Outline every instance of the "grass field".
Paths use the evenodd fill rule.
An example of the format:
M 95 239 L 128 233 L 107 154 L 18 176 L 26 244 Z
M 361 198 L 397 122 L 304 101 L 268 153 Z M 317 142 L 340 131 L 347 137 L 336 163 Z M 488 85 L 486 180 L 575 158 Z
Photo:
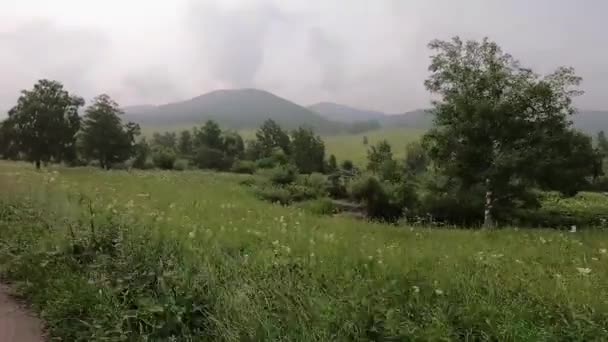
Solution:
M 46 318 L 52 335 L 68 341 L 83 340 L 317 341 L 411 340 L 608 341 L 608 235 L 601 231 L 580 231 L 574 234 L 557 231 L 513 229 L 484 231 L 396 227 L 339 217 L 322 217 L 294 208 L 276 206 L 257 200 L 248 188 L 238 184 L 245 176 L 200 172 L 150 172 L 103 171 L 85 168 L 58 168 L 36 173 L 30 165 L 0 162 L 0 272 Z
M 360 134 L 350 135 L 340 135 L 323 137 L 328 155 L 333 154 L 340 160 L 348 159 L 353 161 L 357 165 L 363 166 L 366 162 L 368 148 L 382 140 L 386 140 L 391 144 L 394 155 L 399 158 L 404 158 L 407 144 L 420 139 L 426 130 L 421 129 L 405 128 L 383 128 L 385 129 L 376 130 Z M 362 142 L 365 135 L 368 139 L 368 144 L 366 147 Z

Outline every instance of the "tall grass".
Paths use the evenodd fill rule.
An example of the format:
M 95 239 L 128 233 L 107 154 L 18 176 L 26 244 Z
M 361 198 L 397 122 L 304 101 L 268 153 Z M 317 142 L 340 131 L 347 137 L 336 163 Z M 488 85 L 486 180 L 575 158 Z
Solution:
M 83 168 L 36 172 L 24 164 L 0 163 L 0 273 L 14 284 L 48 322 L 52 334 L 65 340 L 184 340 L 219 341 L 435 340 L 590 341 L 608 340 L 608 237 L 601 231 L 570 233 L 547 230 L 517 230 L 477 231 L 399 227 L 314 215 L 300 209 L 269 205 L 238 184 L 244 176 L 198 172 L 106 172 Z

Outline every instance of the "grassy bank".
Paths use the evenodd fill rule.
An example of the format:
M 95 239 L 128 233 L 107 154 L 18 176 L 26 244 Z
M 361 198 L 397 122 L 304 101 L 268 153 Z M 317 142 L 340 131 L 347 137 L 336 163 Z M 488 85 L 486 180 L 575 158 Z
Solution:
M 0 273 L 14 284 L 48 322 L 53 335 L 68 340 L 169 340 L 250 340 L 318 341 L 339 340 L 443 340 L 584 341 L 608 339 L 608 235 L 600 231 L 569 233 L 546 230 L 515 230 L 479 231 L 393 227 L 344 218 L 318 217 L 300 209 L 275 206 L 259 201 L 239 183 L 242 176 L 199 172 L 106 172 L 90 169 L 57 169 L 36 173 L 26 164 L 0 163 Z

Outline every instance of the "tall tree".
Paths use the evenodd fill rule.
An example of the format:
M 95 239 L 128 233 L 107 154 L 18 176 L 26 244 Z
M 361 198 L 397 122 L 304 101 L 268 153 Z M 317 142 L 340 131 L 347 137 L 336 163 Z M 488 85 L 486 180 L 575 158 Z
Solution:
M 292 158 L 296 166 L 301 173 L 323 172 L 325 157 L 325 148 L 324 143 L 320 137 L 315 135 L 312 130 L 300 127 L 292 132 L 291 145 Z
M 231 158 L 235 158 L 240 157 L 243 155 L 245 148 L 244 142 L 241 136 L 237 132 L 233 131 L 225 131 L 222 135 L 222 150 L 225 154 Z
M 7 159 L 17 159 L 19 155 L 19 148 L 13 122 L 10 118 L 0 122 L 0 157 Z
M 195 130 L 194 137 L 194 144 L 196 148 L 204 146 L 208 148 L 220 150 L 222 149 L 222 133 L 221 129 L 217 123 L 213 120 L 209 120 L 199 129 Z
M 572 97 L 582 93 L 577 89 L 580 79 L 571 68 L 560 68 L 550 75 L 542 77 L 523 67 L 510 55 L 503 52 L 497 44 L 488 40 L 464 42 L 457 37 L 449 41 L 433 41 L 428 45 L 434 52 L 429 69 L 431 74 L 425 83 L 428 90 L 441 99 L 434 102 L 434 127 L 427 134 L 424 139 L 434 166 L 451 179 L 457 179 L 462 190 L 483 187 L 485 192 L 484 226 L 493 226 L 497 203 L 504 208 L 512 207 L 516 199 L 523 194 L 525 189 L 536 186 L 556 188 L 565 192 L 573 192 L 571 184 L 580 184 L 585 176 L 591 174 L 594 161 L 589 160 L 589 139 L 572 131 L 568 117 L 575 112 L 572 106 Z M 566 179 L 568 175 L 577 179 Z
M 191 156 L 193 153 L 193 142 L 192 135 L 189 130 L 185 130 L 180 133 L 180 134 L 178 142 L 178 151 L 181 155 L 186 156 Z
M 93 102 L 86 110 L 84 118 L 82 131 L 80 136 L 83 156 L 88 159 L 98 160 L 102 168 L 106 169 L 110 168 L 113 163 L 123 162 L 132 156 L 134 152 L 135 137 L 139 134 L 139 126 L 132 123 L 128 123 L 124 126 L 120 117 L 122 112 L 118 104 L 107 95 L 103 94 L 96 97 Z
M 256 133 L 256 138 L 258 143 L 258 147 L 261 149 L 262 157 L 266 157 L 270 156 L 275 148 L 280 148 L 286 155 L 290 155 L 290 139 L 288 134 L 272 119 L 267 119 Z
M 16 106 L 9 111 L 9 115 L 19 148 L 26 155 L 29 160 L 34 162 L 38 170 L 42 162 L 47 162 L 51 160 L 60 161 L 72 155 L 75 147 L 76 135 L 80 127 L 80 119 L 78 115 L 78 108 L 84 105 L 84 99 L 74 96 L 64 89 L 60 82 L 43 79 L 34 85 L 33 90 L 23 90 Z
M 177 143 L 177 137 L 175 132 L 166 132 L 162 133 L 154 132 L 152 138 L 151 145 L 157 148 L 163 148 L 175 151 Z
M 382 140 L 375 145 L 370 147 L 368 151 L 368 164 L 367 169 L 374 172 L 378 172 L 384 163 L 389 161 L 393 161 L 393 155 L 391 145 L 386 140 Z

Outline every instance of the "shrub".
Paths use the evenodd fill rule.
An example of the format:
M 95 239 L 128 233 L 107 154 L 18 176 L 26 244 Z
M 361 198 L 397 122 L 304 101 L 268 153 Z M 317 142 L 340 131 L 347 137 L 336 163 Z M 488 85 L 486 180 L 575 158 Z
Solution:
M 289 192 L 291 201 L 298 202 L 319 198 L 319 195 L 316 190 L 310 187 L 302 185 L 294 184 L 289 184 L 284 188 Z
M 255 193 L 260 199 L 275 203 L 278 203 L 283 205 L 287 205 L 291 203 L 291 196 L 289 191 L 283 188 L 275 186 L 271 186 L 267 187 L 262 187 L 257 189 Z
M 155 166 L 161 169 L 168 170 L 173 169 L 174 164 L 176 159 L 176 155 L 174 151 L 168 148 L 159 148 L 153 152 L 152 157 L 153 162 Z
M 323 174 L 317 173 L 313 173 L 309 175 L 303 175 L 297 178 L 297 183 L 310 188 L 314 190 L 318 197 L 326 196 L 328 193 L 328 189 L 329 185 L 327 179 Z
M 256 170 L 256 166 L 255 162 L 251 161 L 242 160 L 238 160 L 233 163 L 233 164 L 231 168 L 231 172 L 245 174 L 254 174 Z
M 263 158 L 256 161 L 256 167 L 262 169 L 271 169 L 275 167 L 277 165 L 276 164 L 275 160 L 271 157 L 266 157 L 268 158 Z
M 200 146 L 196 151 L 194 159 L 194 162 L 197 167 L 201 169 L 226 170 L 232 165 L 232 160 L 224 155 L 224 153 L 220 150 L 212 148 L 205 146 Z
M 325 197 L 309 201 L 303 202 L 300 207 L 316 215 L 330 215 L 335 214 L 336 208 L 331 199 Z
M 284 166 L 281 166 L 273 170 L 270 177 L 272 183 L 276 185 L 286 185 L 292 183 L 296 180 L 297 174 L 297 169 L 292 165 L 288 165 Z
M 397 220 L 401 217 L 403 210 L 397 203 L 391 203 L 389 195 L 382 182 L 377 179 L 376 177 L 367 175 L 359 178 L 354 181 L 351 187 L 351 193 L 354 199 L 363 202 L 366 207 L 367 215 L 372 218 L 392 222 Z
M 188 169 L 189 167 L 189 161 L 185 159 L 179 159 L 175 161 L 174 165 L 174 169 L 178 171 L 183 171 Z

